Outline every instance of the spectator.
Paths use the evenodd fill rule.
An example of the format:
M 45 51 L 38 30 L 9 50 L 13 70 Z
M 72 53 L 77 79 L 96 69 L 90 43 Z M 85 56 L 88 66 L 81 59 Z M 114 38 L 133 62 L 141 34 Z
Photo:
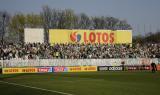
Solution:
M 136 44 L 131 47 L 129 46 L 131 45 L 121 44 L 112 45 L 102 44 L 55 44 L 52 46 L 48 44 L 44 44 L 36 43 L 30 44 L 30 43 L 28 44 L 12 44 L 0 45 L 0 59 L 8 60 L 16 58 L 25 59 L 52 59 L 56 58 L 65 59 L 98 59 L 117 58 L 160 58 L 160 44 L 146 44 L 144 45 Z

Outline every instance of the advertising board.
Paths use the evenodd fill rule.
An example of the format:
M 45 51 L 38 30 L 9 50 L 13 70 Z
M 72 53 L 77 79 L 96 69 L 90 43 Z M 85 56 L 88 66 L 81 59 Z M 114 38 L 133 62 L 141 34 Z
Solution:
M 123 68 L 120 66 L 98 66 L 98 71 L 122 71 Z
M 146 65 L 142 66 L 144 65 L 140 66 L 142 65 L 139 65 L 135 66 L 125 66 L 125 70 L 150 70 L 150 65 Z
M 43 73 L 52 72 L 52 67 L 38 67 L 37 70 L 38 68 L 38 73 Z
M 68 68 L 68 72 L 88 72 L 97 71 L 97 66 L 77 66 L 75 67 L 66 67 Z
M 52 43 L 103 43 L 107 44 L 122 43 L 132 43 L 132 31 L 130 30 L 76 30 L 54 29 L 50 29 L 49 32 L 49 42 Z M 124 36 L 125 34 L 125 38 Z
M 37 73 L 38 72 L 37 68 L 32 67 L 34 68 L 30 67 L 27 67 L 29 68 L 2 68 L 2 74 L 10 74 L 23 73 Z
M 25 28 L 24 31 L 24 42 L 27 43 L 44 43 L 44 29 L 42 28 Z
M 57 67 L 53 67 L 53 72 L 67 72 L 68 70 L 68 68 L 63 66 L 55 66 Z

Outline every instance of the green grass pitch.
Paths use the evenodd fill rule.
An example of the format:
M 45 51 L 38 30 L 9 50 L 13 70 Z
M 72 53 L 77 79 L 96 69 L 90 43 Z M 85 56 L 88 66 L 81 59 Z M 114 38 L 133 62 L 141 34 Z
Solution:
M 70 73 L 53 73 L 33 74 L 20 74 L 4 75 L 0 75 L 0 95 L 160 95 L 160 72 L 153 73 L 146 71 L 147 72 L 143 71 L 144 72 L 137 71 L 139 72 L 90 72 Z

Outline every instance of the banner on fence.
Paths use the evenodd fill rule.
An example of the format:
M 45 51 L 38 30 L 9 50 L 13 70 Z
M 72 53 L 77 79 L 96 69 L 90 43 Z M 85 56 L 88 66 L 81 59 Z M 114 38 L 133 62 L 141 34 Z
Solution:
M 53 72 L 52 67 L 39 67 L 37 68 L 39 73 L 41 73 L 52 72 L 52 70 Z
M 97 66 L 77 66 L 75 67 L 67 67 L 69 73 L 70 72 L 88 72 L 97 71 Z
M 2 73 L 5 74 L 10 74 L 23 73 L 37 73 L 38 72 L 37 68 L 33 68 L 29 67 L 30 68 L 2 68 Z
M 122 69 L 122 66 L 98 66 L 98 71 L 122 71 L 123 67 Z
M 53 67 L 53 72 L 67 72 L 68 70 L 68 68 L 63 66 L 55 66 L 57 67 Z
M 145 65 L 147 66 L 143 65 L 141 66 L 125 66 L 125 70 L 150 70 L 150 68 L 151 70 L 150 65 Z

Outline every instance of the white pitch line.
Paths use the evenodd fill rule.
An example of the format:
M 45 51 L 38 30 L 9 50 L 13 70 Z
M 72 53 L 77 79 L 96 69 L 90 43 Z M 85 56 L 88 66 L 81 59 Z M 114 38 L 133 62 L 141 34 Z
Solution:
M 73 94 L 61 92 L 60 91 L 50 90 L 42 88 L 30 86 L 20 84 L 7 82 L 3 81 L 0 81 L 2 83 L 11 84 L 12 85 L 25 87 L 35 89 L 44 91 L 57 93 L 65 95 L 73 95 Z

